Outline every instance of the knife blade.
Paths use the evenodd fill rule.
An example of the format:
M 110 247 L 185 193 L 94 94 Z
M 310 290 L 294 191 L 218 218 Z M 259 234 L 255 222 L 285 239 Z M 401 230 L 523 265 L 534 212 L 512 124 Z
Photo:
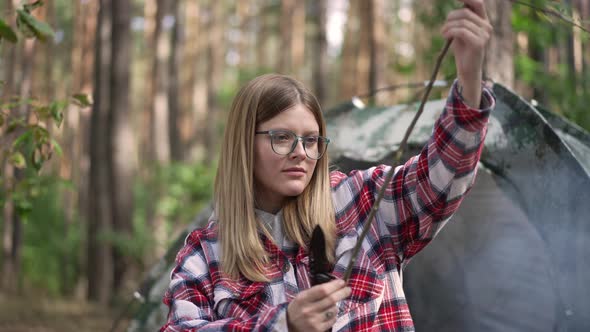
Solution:
M 313 230 L 309 248 L 310 252 L 310 270 L 312 285 L 316 285 L 328 282 L 336 278 L 330 273 L 332 268 L 332 267 L 326 255 L 326 249 L 325 236 L 321 228 L 318 224 Z

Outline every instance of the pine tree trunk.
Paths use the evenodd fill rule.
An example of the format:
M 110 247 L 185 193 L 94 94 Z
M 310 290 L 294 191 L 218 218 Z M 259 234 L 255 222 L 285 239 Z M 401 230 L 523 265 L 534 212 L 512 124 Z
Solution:
M 182 143 L 179 130 L 180 104 L 180 95 L 179 91 L 180 87 L 179 67 L 181 62 L 182 48 L 184 42 L 182 39 L 183 34 L 182 29 L 183 25 L 181 19 L 181 9 L 180 0 L 172 0 L 171 12 L 174 13 L 175 19 L 172 31 L 170 50 L 171 50 L 168 72 L 169 77 L 168 96 L 168 104 L 169 114 L 168 122 L 169 128 L 168 128 L 170 147 L 170 156 L 172 161 L 182 161 L 184 156 Z
M 216 154 L 216 145 L 219 134 L 217 130 L 219 107 L 217 96 L 222 81 L 223 67 L 225 61 L 224 56 L 223 31 L 223 2 L 213 0 L 210 3 L 210 11 L 211 15 L 209 23 L 208 63 L 206 78 L 208 78 L 208 86 L 207 99 L 208 101 L 206 127 L 207 131 L 205 147 L 207 152 L 205 162 L 210 164 Z
M 291 44 L 290 48 L 291 52 L 290 59 L 291 59 L 290 68 L 291 68 L 290 72 L 296 77 L 302 80 L 304 76 L 303 73 L 305 56 L 306 18 L 306 1 L 302 0 L 297 0 L 293 5 L 293 11 L 291 14 Z
M 360 2 L 360 0 L 350 0 L 348 9 L 342 52 L 342 61 L 339 80 L 340 81 L 339 98 L 349 99 L 357 93 L 357 83 L 359 79 L 357 75 L 357 65 L 358 53 L 360 48 L 359 43 L 359 21 L 358 17 Z
M 163 19 L 169 11 L 170 0 L 157 0 L 156 27 L 154 37 L 155 52 L 153 62 L 152 84 L 154 85 L 154 99 L 151 105 L 152 109 L 152 126 L 151 143 L 154 149 L 156 161 L 161 164 L 167 164 L 170 160 L 170 156 L 169 127 L 168 123 L 169 119 L 168 98 L 168 69 L 167 64 L 169 60 L 170 52 L 170 45 L 169 34 L 163 31 Z
M 189 77 L 187 80 L 187 110 L 191 110 L 187 115 L 187 121 L 182 121 L 186 133 L 188 138 L 187 151 L 190 150 L 191 156 L 197 159 L 203 159 L 205 154 L 205 150 L 204 146 L 206 130 L 206 111 L 208 103 L 207 98 L 207 79 L 205 70 L 207 46 L 208 42 L 207 37 L 207 28 L 200 17 L 203 10 L 201 3 L 190 1 L 186 1 L 186 7 L 187 21 L 186 25 L 187 29 L 187 35 L 186 39 L 190 41 L 186 46 L 186 68 L 189 68 Z
M 314 52 L 313 61 L 313 69 L 312 74 L 313 88 L 320 105 L 324 105 L 327 98 L 327 93 L 326 78 L 328 69 L 327 58 L 326 20 L 326 0 L 312 0 L 313 17 L 315 24 Z
M 112 248 L 102 238 L 103 234 L 111 232 L 112 205 L 109 188 L 109 149 L 111 133 L 108 123 L 110 100 L 111 32 L 112 24 L 111 0 L 100 0 L 99 15 L 97 23 L 95 54 L 93 104 L 90 133 L 90 172 L 89 193 L 88 216 L 88 227 L 87 231 L 88 251 L 87 269 L 88 287 L 88 300 L 105 303 L 111 300 L 113 276 L 113 263 Z
M 292 29 L 293 23 L 293 14 L 297 0 L 281 0 L 281 14 L 279 22 L 280 22 L 280 46 L 278 54 L 278 72 L 284 74 L 290 74 L 292 70 L 292 47 L 293 33 Z
M 3 197 L 6 201 L 2 207 L 2 216 L 4 222 L 0 223 L 2 238 L 2 249 L 0 289 L 7 291 L 13 291 L 16 279 L 12 255 L 13 243 L 12 239 L 13 235 L 14 206 L 11 201 L 7 200 L 7 194 L 13 190 L 14 168 L 11 164 L 7 162 L 7 158 L 0 154 L 0 165 L 1 169 Z M 0 101 L 3 103 L 9 100 L 14 94 L 15 86 L 17 50 L 16 46 L 5 43 L 0 50 L 3 60 L 4 74 L 1 78 L 4 82 L 0 95 Z M 8 22 L 14 22 L 14 9 L 12 1 L 7 1 L 2 9 L 11 16 L 3 17 Z M 0 142 L 5 143 L 2 139 L 7 129 L 7 122 L 0 129 Z
M 489 78 L 510 88 L 514 88 L 514 37 L 511 20 L 512 6 L 511 1 L 485 1 L 486 7 L 491 24 L 494 28 L 494 32 L 486 50 L 484 65 L 484 77 Z
M 111 163 L 110 167 L 112 171 L 110 182 L 113 229 L 116 234 L 124 237 L 131 241 L 133 233 L 133 190 L 134 176 L 136 169 L 136 154 L 135 137 L 132 131 L 131 120 L 131 109 L 129 100 L 130 88 L 131 49 L 132 42 L 130 29 L 131 9 L 130 0 L 118 0 L 113 3 L 112 11 L 113 15 L 112 44 L 111 55 L 111 83 L 110 106 L 112 135 L 110 149 Z M 113 289 L 115 294 L 120 290 L 131 263 L 130 259 L 121 248 L 115 248 L 113 258 L 114 264 Z

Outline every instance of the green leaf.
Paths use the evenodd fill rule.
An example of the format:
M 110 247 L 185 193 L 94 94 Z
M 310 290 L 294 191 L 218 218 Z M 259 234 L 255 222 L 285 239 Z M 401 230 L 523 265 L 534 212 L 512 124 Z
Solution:
M 88 107 L 92 105 L 89 95 L 80 93 L 73 95 L 72 97 L 77 105 L 81 107 Z
M 61 147 L 57 141 L 55 139 L 51 138 L 51 143 L 53 147 L 58 155 L 58 156 L 62 156 L 63 154 L 62 148 Z
M 35 169 L 38 173 L 42 167 L 45 160 L 41 150 L 39 148 L 35 148 L 31 154 L 30 159 L 32 165 Z
M 5 23 L 1 18 L 0 21 L 0 42 L 2 39 L 6 39 L 12 43 L 16 43 L 18 39 L 16 34 L 9 25 Z
M 55 101 L 50 104 L 50 113 L 55 122 L 58 127 L 60 126 L 63 120 L 63 111 L 67 106 L 67 102 L 63 101 Z
M 26 142 L 30 140 L 32 138 L 33 132 L 32 130 L 28 130 L 20 136 L 14 141 L 11 148 L 16 150 L 21 144 Z
M 17 152 L 12 153 L 12 154 L 9 159 L 9 161 L 13 166 L 17 168 L 22 169 L 26 167 L 26 161 L 22 153 L 17 151 Z
M 29 13 L 33 10 L 39 7 L 43 6 L 43 4 L 44 4 L 42 0 L 39 0 L 33 3 L 23 5 L 23 9 L 28 13 Z
M 38 20 L 24 10 L 20 9 L 17 12 L 17 25 L 19 29 L 25 36 L 30 37 L 36 37 L 42 41 L 47 41 L 47 39 L 54 37 L 54 33 L 52 29 L 49 25 L 44 22 Z
M 35 125 L 33 129 L 34 139 L 36 142 L 42 144 L 49 141 L 50 134 L 49 134 L 48 130 L 38 125 Z

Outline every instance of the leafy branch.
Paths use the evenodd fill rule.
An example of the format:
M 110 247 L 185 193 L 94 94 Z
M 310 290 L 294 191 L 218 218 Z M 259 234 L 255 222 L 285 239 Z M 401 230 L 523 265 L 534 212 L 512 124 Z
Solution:
M 61 148 L 51 133 L 47 128 L 53 125 L 60 127 L 63 121 L 63 112 L 68 105 L 75 104 L 81 107 L 88 107 L 91 103 L 88 96 L 84 94 L 77 94 L 65 100 L 57 100 L 43 103 L 38 100 L 24 96 L 18 96 L 4 101 L 0 100 L 0 169 L 4 170 L 4 165 L 8 164 L 20 171 L 12 177 L 6 176 L 0 172 L 0 183 L 4 190 L 0 194 L 0 207 L 9 202 L 13 202 L 17 214 L 23 217 L 32 207 L 29 200 L 39 192 L 40 182 L 40 171 L 45 162 L 49 161 L 55 152 L 61 155 Z M 24 4 L 21 8 L 15 10 L 17 32 L 26 38 L 33 38 L 45 42 L 54 36 L 53 29 L 46 23 L 38 20 L 30 13 L 35 9 L 43 5 L 43 0 Z M 14 29 L 0 18 L 0 42 L 6 40 L 14 44 L 20 39 Z M 0 80 L 0 88 L 6 83 Z
M 23 4 L 22 8 L 16 10 L 16 25 L 18 29 L 18 32 L 26 38 L 36 38 L 42 41 L 46 41 L 54 37 L 54 31 L 48 24 L 35 18 L 31 13 L 35 9 L 40 7 L 43 5 L 43 1 L 39 0 L 28 4 Z M 19 40 L 17 34 L 11 26 L 2 19 L 0 17 L 0 43 L 4 39 L 14 44 Z
M 590 33 L 590 30 L 582 25 L 582 24 L 573 18 L 566 16 L 565 11 L 557 8 L 547 7 L 541 7 L 525 1 L 519 0 L 507 0 L 511 3 L 528 7 L 540 13 L 544 14 L 549 17 L 554 17 L 564 22 L 580 29 L 586 32 L 586 33 Z

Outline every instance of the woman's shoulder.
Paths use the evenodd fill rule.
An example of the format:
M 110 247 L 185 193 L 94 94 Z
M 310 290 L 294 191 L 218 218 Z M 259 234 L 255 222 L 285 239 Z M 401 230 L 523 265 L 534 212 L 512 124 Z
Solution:
M 216 256 L 217 248 L 218 229 L 217 224 L 217 220 L 213 218 L 213 214 L 205 226 L 196 228 L 188 234 L 184 242 L 184 246 L 181 250 L 179 256 L 193 255 L 199 252 L 203 253 L 205 257 L 208 257 L 208 260 Z

